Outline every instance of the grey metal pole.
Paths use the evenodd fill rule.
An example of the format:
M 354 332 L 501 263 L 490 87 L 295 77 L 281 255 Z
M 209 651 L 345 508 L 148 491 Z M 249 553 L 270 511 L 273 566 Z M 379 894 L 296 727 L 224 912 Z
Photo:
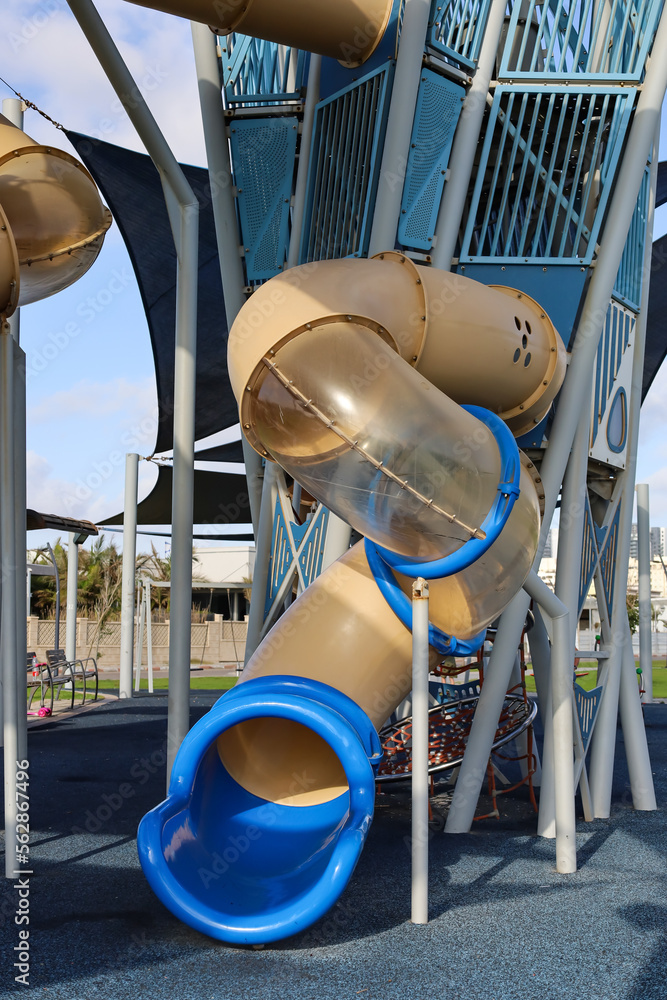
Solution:
M 119 690 L 119 697 L 123 699 L 132 697 L 132 685 L 134 641 L 135 588 L 136 566 L 138 476 L 139 455 L 134 453 L 126 454 L 123 526 L 123 539 L 121 601 L 120 671 Z
M 658 125 L 667 82 L 667 59 L 653 58 L 648 67 L 643 88 L 640 93 L 623 160 L 614 189 L 601 246 L 575 338 L 571 361 L 560 397 L 541 471 L 545 495 L 545 509 L 539 543 L 533 568 L 538 570 L 548 535 L 575 433 L 584 408 L 590 406 L 590 396 L 586 394 L 591 383 L 598 346 L 644 171 L 648 152 Z M 509 675 L 529 604 L 529 596 L 520 591 L 502 615 L 492 655 L 495 670 L 501 667 Z M 458 798 L 455 790 L 446 828 L 450 832 L 466 832 L 470 827 L 484 776 L 477 760 L 469 770 L 466 791 Z M 667 9 L 662 14 L 654 45 L 654 53 L 667 51 Z M 499 638 L 512 662 L 500 665 Z M 472 747 L 469 740 L 466 757 Z M 451 814 L 456 803 L 455 818 Z
M 16 873 L 17 798 L 16 775 L 18 755 L 18 698 L 16 589 L 15 584 L 17 566 L 14 498 L 14 340 L 8 323 L 4 320 L 0 329 L 0 549 L 2 565 L 2 584 L 0 598 L 0 648 L 2 656 L 4 773 L 5 843 L 5 876 L 12 879 Z M 22 708 L 25 715 L 25 695 Z
M 505 0 L 492 0 L 478 61 L 472 84 L 464 102 L 456 131 L 449 162 L 448 177 L 444 189 L 434 235 L 432 258 L 433 266 L 447 270 L 451 268 L 470 179 L 482 124 L 490 82 L 492 78 L 507 6 Z
M 60 648 L 60 620 L 61 598 L 61 585 L 60 576 L 56 560 L 55 554 L 50 543 L 47 543 L 47 548 L 50 554 L 51 560 L 53 565 L 55 578 L 55 632 L 54 647 L 57 652 Z
M 321 571 L 323 572 L 347 551 L 350 545 L 352 529 L 349 524 L 330 511 L 328 518 Z
M 259 644 L 263 621 L 270 562 L 273 525 L 273 515 L 277 494 L 277 483 L 278 469 L 274 462 L 267 462 L 265 471 L 259 524 L 256 539 L 257 551 L 253 573 L 252 596 L 250 605 L 245 653 L 245 663 L 247 663 Z
M 395 244 L 413 121 L 420 81 L 421 70 L 431 6 L 429 0 L 405 0 L 403 20 L 391 98 L 369 249 L 369 256 L 384 250 L 393 250 Z
M 428 773 L 429 699 L 429 647 L 428 636 L 429 614 L 429 584 L 420 577 L 412 585 L 412 765 L 411 788 L 412 801 L 411 822 L 411 846 L 412 868 L 411 895 L 411 922 L 418 924 L 428 924 L 428 876 L 429 806 L 428 795 L 429 777 Z
M 605 668 L 605 684 L 592 740 L 589 779 L 594 815 L 601 819 L 610 815 L 617 720 L 626 644 L 631 643 L 627 623 L 626 594 L 640 418 L 646 330 L 652 254 L 652 236 L 658 163 L 659 121 L 655 125 L 648 208 L 640 312 L 635 325 L 632 379 L 628 420 L 628 447 L 616 549 L 615 582 L 613 607 L 608 609 L 610 617 L 610 655 Z M 621 713 L 621 719 L 628 721 L 629 729 L 623 729 L 627 761 L 648 761 L 644 773 L 635 772 L 631 784 L 634 807 L 640 809 L 655 809 L 655 796 L 643 722 L 636 726 L 637 714 L 631 707 Z M 633 687 L 623 687 L 624 696 L 639 702 L 637 682 Z M 667 14 L 663 13 L 659 30 L 665 27 Z M 654 59 L 651 66 L 659 61 Z
M 649 756 L 641 704 L 637 694 L 638 689 L 635 665 L 630 633 L 628 628 L 623 657 L 620 685 L 620 715 L 625 744 L 625 749 L 634 808 L 643 811 L 652 811 L 657 809 L 650 757 Z
M 653 700 L 651 611 L 651 562 L 650 539 L 649 484 L 638 484 L 636 488 L 637 498 L 638 573 L 639 627 L 639 662 L 644 683 L 644 692 L 642 700 L 650 704 Z
M 510 681 L 519 640 L 513 631 L 503 626 L 502 618 L 493 646 L 463 759 L 454 791 L 445 827 L 445 833 L 464 833 L 470 830 L 503 704 Z M 521 592 L 513 598 L 507 610 L 513 609 L 519 601 L 523 607 L 523 596 Z
M 79 547 L 75 540 L 75 532 L 68 532 L 67 592 L 66 615 L 66 632 L 65 651 L 67 660 L 72 661 L 76 659 L 76 638 L 78 595 L 78 565 Z
M 16 544 L 16 644 L 18 715 L 18 759 L 27 759 L 27 726 L 24 666 L 26 662 L 27 643 L 26 634 L 27 604 L 24 587 L 26 539 L 26 413 L 25 354 L 20 348 L 20 310 L 16 309 L 8 322 L 16 346 L 14 352 L 14 500 Z M 23 128 L 25 106 L 22 100 L 15 98 L 5 98 L 2 103 L 2 114 L 18 128 Z
M 192 556 L 192 525 L 194 466 L 195 359 L 196 353 L 198 261 L 198 202 L 184 174 L 141 95 L 139 90 L 91 0 L 68 0 L 69 5 L 160 174 L 177 254 L 176 333 L 174 387 L 174 430 L 172 516 L 170 667 L 168 713 L 167 783 L 176 753 L 189 728 Z
M 146 607 L 147 647 L 147 665 L 148 687 L 149 693 L 153 693 L 153 667 L 152 644 L 152 626 L 151 603 L 151 588 L 150 579 L 144 580 Z
M 558 872 L 569 873 L 576 871 L 576 823 L 574 793 L 574 766 L 573 749 L 574 745 L 572 707 L 572 680 L 573 666 L 569 654 L 569 641 L 571 630 L 569 610 L 532 570 L 524 585 L 525 589 L 552 621 L 554 640 L 551 657 L 551 685 L 554 793 L 555 803 L 556 863 Z M 541 796 L 545 794 L 544 783 Z
M 304 220 L 311 147 L 316 106 L 319 100 L 319 90 L 321 66 L 321 55 L 311 54 L 303 121 L 298 167 L 296 180 L 290 242 L 287 261 L 287 266 L 292 267 L 298 264 L 302 228 Z
M 206 25 L 191 21 L 191 29 L 208 166 L 213 210 L 227 324 L 229 329 L 245 301 L 244 287 L 245 281 L 242 261 L 239 250 L 240 238 L 237 221 L 229 147 L 226 134 L 215 36 Z M 243 437 L 242 442 L 254 535 L 258 533 L 263 477 L 262 459 Z

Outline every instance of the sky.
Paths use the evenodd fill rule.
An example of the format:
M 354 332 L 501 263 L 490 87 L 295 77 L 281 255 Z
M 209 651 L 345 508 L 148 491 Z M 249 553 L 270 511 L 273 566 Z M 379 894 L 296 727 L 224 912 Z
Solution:
M 38 510 L 97 521 L 122 510 L 126 451 L 150 456 L 155 441 L 157 404 L 153 363 L 146 321 L 128 257 L 116 226 L 111 227 L 96 263 L 84 277 L 63 292 L 21 310 L 21 344 L 27 356 L 27 422 L 28 506 Z M 3 0 L 3 55 L 0 77 L 63 126 L 143 153 L 143 147 L 64 0 Z M 99 0 L 96 5 L 177 158 L 182 162 L 206 165 L 189 22 L 119 0 Z M 652 525 L 667 525 L 667 371 L 663 365 L 643 407 L 636 481 L 650 484 Z M 73 152 L 64 134 L 35 112 L 28 109 L 23 128 L 34 140 Z M 147 496 L 158 474 L 154 463 L 140 462 L 139 497 Z M 657 212 L 655 237 L 667 232 L 666 205 Z M 30 532 L 30 546 L 54 540 L 54 532 Z M 660 159 L 667 157 L 667 123 L 664 111 Z M 140 535 L 139 552 L 149 549 L 151 539 Z M 0 81 L 0 98 L 13 97 L 11 90 Z M 165 552 L 165 542 L 155 539 L 159 553 Z

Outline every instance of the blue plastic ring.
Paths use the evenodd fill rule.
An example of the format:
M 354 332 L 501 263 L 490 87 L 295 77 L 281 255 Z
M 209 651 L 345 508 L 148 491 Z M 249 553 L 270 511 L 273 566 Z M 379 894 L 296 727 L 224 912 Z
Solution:
M 509 428 L 496 414 L 480 406 L 466 405 L 461 407 L 476 417 L 488 427 L 497 442 L 501 460 L 501 479 L 494 502 L 481 527 L 485 534 L 484 538 L 470 538 L 456 551 L 440 559 L 424 562 L 410 561 L 406 557 L 373 543 L 382 560 L 398 573 L 414 578 L 420 576 L 427 580 L 440 579 L 467 568 L 484 554 L 499 536 L 512 510 L 520 491 L 520 459 L 518 446 Z M 366 550 L 368 554 L 369 544 L 367 539 Z
M 412 630 L 412 606 L 409 599 L 400 588 L 390 568 L 385 564 L 373 543 L 365 538 L 365 550 L 369 565 L 381 593 L 393 611 L 408 629 Z M 429 622 L 429 644 L 441 654 L 464 656 L 474 655 L 483 644 L 486 633 L 486 628 L 471 640 L 460 640 L 453 636 L 448 635 Z

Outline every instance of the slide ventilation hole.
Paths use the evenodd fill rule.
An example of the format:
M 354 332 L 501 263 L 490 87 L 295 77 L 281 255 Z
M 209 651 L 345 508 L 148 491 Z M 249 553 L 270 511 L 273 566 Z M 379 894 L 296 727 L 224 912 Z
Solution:
M 530 364 L 531 360 L 531 356 L 530 352 L 528 352 L 525 357 L 524 362 L 524 367 L 526 367 L 527 368 Z
M 525 325 L 528 335 L 532 334 L 532 330 L 529 322 L 527 321 L 526 320 Z
M 514 320 L 515 324 L 518 330 L 521 330 L 521 323 L 520 319 L 516 316 L 515 315 Z
M 516 365 L 520 357 L 521 352 L 519 348 L 517 348 L 514 353 L 513 357 L 513 361 Z
M 526 349 L 528 342 L 526 335 L 523 335 L 522 340 L 522 345 L 523 349 Z

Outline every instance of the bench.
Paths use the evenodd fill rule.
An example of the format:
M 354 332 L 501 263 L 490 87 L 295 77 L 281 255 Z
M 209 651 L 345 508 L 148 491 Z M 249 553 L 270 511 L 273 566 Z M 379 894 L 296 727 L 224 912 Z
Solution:
M 73 671 L 65 671 L 58 675 L 54 676 L 49 664 L 38 661 L 35 652 L 27 652 L 27 709 L 29 714 L 35 714 L 43 717 L 53 713 L 54 691 L 58 691 L 58 700 L 63 689 L 71 693 L 70 709 L 74 707 L 75 687 Z M 39 710 L 34 710 L 32 705 L 38 692 L 39 694 Z
M 85 704 L 87 695 L 87 681 L 94 678 L 95 684 L 95 692 L 93 700 L 97 700 L 99 684 L 98 668 L 95 658 L 91 657 L 68 660 L 64 650 L 46 650 L 46 656 L 52 675 L 56 678 L 69 672 L 73 678 L 80 678 L 83 685 L 82 696 L 82 704 Z

